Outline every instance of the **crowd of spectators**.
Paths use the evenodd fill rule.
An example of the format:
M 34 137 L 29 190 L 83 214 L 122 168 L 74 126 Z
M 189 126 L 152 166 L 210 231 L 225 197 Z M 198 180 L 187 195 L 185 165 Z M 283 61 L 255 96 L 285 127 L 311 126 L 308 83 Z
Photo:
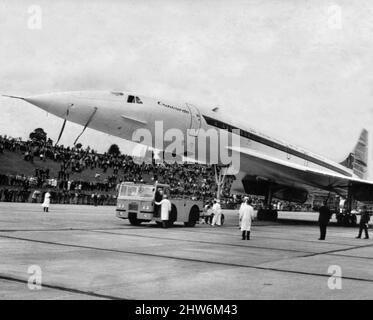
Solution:
M 50 139 L 42 142 L 29 139 L 25 141 L 19 138 L 13 138 L 5 136 L 0 136 L 0 155 L 5 151 L 17 153 L 25 161 L 35 164 L 35 158 L 39 159 L 38 165 L 45 163 L 44 167 L 37 167 L 34 174 L 30 176 L 5 174 L 0 174 L 0 201 L 31 201 L 32 190 L 38 190 L 42 193 L 48 189 L 52 191 L 52 202 L 65 203 L 90 203 L 94 196 L 98 194 L 101 203 L 114 202 L 118 183 L 125 181 L 132 181 L 138 183 L 152 183 L 157 182 L 169 184 L 172 196 L 187 196 L 202 200 L 211 199 L 216 196 L 216 188 L 215 175 L 213 167 L 199 164 L 177 163 L 170 164 L 162 162 L 150 161 L 145 162 L 135 161 L 131 156 L 118 153 L 99 153 L 89 147 L 85 148 L 81 146 L 67 147 L 60 145 L 55 146 Z M 230 197 L 230 187 L 235 177 L 227 175 L 222 192 L 223 197 Z M 74 174 L 78 174 L 89 170 L 93 178 L 85 180 L 74 178 Z M 52 174 L 48 165 L 51 161 L 58 163 L 58 172 Z
M 279 211 L 287 211 L 310 212 L 314 210 L 313 204 L 307 202 L 302 204 L 298 203 L 291 202 L 283 200 L 273 199 L 271 202 L 271 209 Z M 221 207 L 228 208 L 235 208 L 242 203 L 243 199 L 243 195 L 232 195 L 224 200 Z M 263 196 L 249 195 L 252 202 L 251 204 L 255 210 L 266 207 L 265 202 L 265 197 Z
M 45 163 L 45 167 L 36 167 L 33 175 L 27 176 L 21 173 L 17 174 L 0 174 L 0 201 L 17 202 L 41 202 L 43 194 L 47 189 L 51 190 L 52 202 L 59 203 L 92 204 L 115 204 L 118 183 L 125 181 L 132 181 L 136 183 L 152 183 L 156 181 L 170 185 L 171 194 L 176 197 L 185 196 L 195 199 L 210 200 L 216 196 L 217 187 L 213 167 L 204 165 L 187 163 L 177 163 L 171 164 L 162 162 L 158 163 L 154 161 L 147 162 L 135 161 L 130 155 L 120 154 L 99 153 L 89 147 L 83 149 L 80 145 L 73 147 L 55 146 L 50 139 L 43 142 L 31 140 L 24 140 L 0 135 L 0 155 L 6 151 L 16 153 L 25 161 L 35 163 L 35 158 L 39 159 L 39 163 Z M 236 207 L 241 201 L 240 197 L 232 196 L 230 192 L 231 185 L 234 180 L 234 176 L 227 176 L 222 190 L 223 202 L 224 206 L 231 208 Z M 309 204 L 300 205 L 284 201 L 273 200 L 272 205 L 273 209 L 289 211 L 312 211 Z M 264 206 L 264 197 L 252 196 L 254 209 L 258 209 Z M 86 180 L 79 178 L 74 178 L 74 174 L 81 173 L 89 169 L 93 178 Z M 52 161 L 58 164 L 59 171 L 52 175 L 47 161 Z
M 168 163 L 151 161 L 143 162 L 124 154 L 113 154 L 105 153 L 101 154 L 90 148 L 74 147 L 55 146 L 50 139 L 44 142 L 9 137 L 0 135 L 0 155 L 6 151 L 16 153 L 25 161 L 35 163 L 35 158 L 39 159 L 38 164 L 45 163 L 44 167 L 36 167 L 33 175 L 27 176 L 22 173 L 16 174 L 0 174 L 0 201 L 17 202 L 41 202 L 44 192 L 49 189 L 52 195 L 52 202 L 56 203 L 85 204 L 115 204 L 118 184 L 123 181 L 132 181 L 136 183 L 152 183 L 157 182 L 169 184 L 171 193 L 174 197 L 185 196 L 195 199 L 210 200 L 216 196 L 217 188 L 214 171 L 211 166 L 188 163 Z M 223 205 L 228 208 L 234 208 L 241 203 L 241 198 L 230 194 L 231 185 L 235 178 L 234 176 L 227 176 L 222 191 Z M 273 200 L 271 208 L 287 211 L 312 211 L 311 204 L 297 204 L 284 201 Z M 253 206 L 258 209 L 264 206 L 264 198 L 259 196 L 252 196 Z M 93 178 L 85 180 L 78 178 L 74 179 L 74 175 L 84 172 L 89 169 Z M 59 171 L 52 175 L 47 161 L 52 161 L 58 164 Z

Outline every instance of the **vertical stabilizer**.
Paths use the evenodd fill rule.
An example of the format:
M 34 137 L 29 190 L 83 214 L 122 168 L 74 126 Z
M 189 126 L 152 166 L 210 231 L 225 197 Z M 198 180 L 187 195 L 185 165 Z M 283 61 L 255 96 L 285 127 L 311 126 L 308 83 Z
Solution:
M 352 169 L 353 173 L 362 179 L 367 179 L 368 169 L 367 165 L 368 163 L 368 131 L 365 129 L 363 129 L 360 135 L 357 143 L 353 151 L 349 155 L 341 164 L 348 168 Z

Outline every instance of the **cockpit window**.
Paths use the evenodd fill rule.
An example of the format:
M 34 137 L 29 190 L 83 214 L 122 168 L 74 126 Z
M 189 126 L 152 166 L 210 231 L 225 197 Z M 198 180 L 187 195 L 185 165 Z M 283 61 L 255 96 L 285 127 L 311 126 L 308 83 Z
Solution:
M 142 104 L 142 102 L 140 98 L 136 96 L 130 95 L 129 95 L 127 99 L 127 103 L 133 103 Z
M 131 95 L 129 95 L 127 101 L 129 103 L 135 103 L 135 97 Z

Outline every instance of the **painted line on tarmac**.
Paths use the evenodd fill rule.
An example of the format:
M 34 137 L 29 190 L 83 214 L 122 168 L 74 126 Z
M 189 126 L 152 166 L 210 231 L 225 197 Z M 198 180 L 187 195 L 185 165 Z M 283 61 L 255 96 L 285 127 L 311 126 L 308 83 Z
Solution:
M 85 291 L 78 289 L 70 288 L 57 285 L 55 285 L 43 283 L 41 288 L 46 288 L 53 289 L 61 291 L 65 291 L 70 293 L 74 293 L 84 295 L 86 295 L 99 298 L 103 298 L 111 300 L 129 300 L 123 298 L 109 295 L 101 294 L 90 291 Z M 0 273 L 0 279 L 10 281 L 26 284 L 29 282 L 27 280 L 7 275 Z
M 44 232 L 63 231 L 86 231 L 97 230 L 97 226 L 96 228 L 68 228 L 48 229 L 0 229 L 0 232 L 5 232 L 3 233 L 12 232 Z M 128 226 L 129 227 L 104 228 L 100 228 L 100 230 L 112 230 L 137 229 L 143 229 L 140 227 L 135 227 L 129 228 L 132 226 Z
M 368 245 L 356 246 L 349 244 L 344 244 L 329 242 L 322 242 L 324 243 L 349 246 L 350 248 L 339 249 L 323 252 L 316 253 L 302 250 L 288 249 L 255 246 L 249 245 L 240 245 L 230 244 L 218 242 L 212 242 L 200 240 L 193 240 L 181 239 L 169 238 L 153 236 L 145 236 L 136 234 L 122 233 L 102 231 L 107 229 L 95 229 L 87 231 L 93 232 L 97 232 L 101 233 L 127 236 L 142 237 L 158 239 L 178 241 L 193 242 L 200 243 L 213 244 L 225 246 L 244 247 L 273 250 L 286 251 L 292 252 L 307 253 L 311 256 L 323 254 L 336 256 L 356 258 L 363 259 L 367 259 L 371 260 L 373 257 L 367 257 L 350 255 L 336 254 L 333 253 L 337 252 L 356 249 L 373 246 L 373 244 Z M 292 241 L 296 241 L 293 239 L 271 237 L 255 236 L 261 238 L 265 238 L 279 240 Z M 319 240 L 295 240 L 298 241 L 315 243 L 319 243 Z M 185 231 L 189 232 L 200 233 L 199 231 L 183 229 L 179 231 Z M 227 235 L 232 236 L 228 233 L 219 232 L 219 234 Z M 210 234 L 213 232 L 203 232 L 202 233 L 206 234 Z M 143 229 L 141 228 L 132 228 L 135 229 Z M 127 230 L 133 230 L 128 228 Z M 295 258 L 299 258 L 297 255 Z M 115 230 L 120 230 L 119 228 Z M 302 257 L 307 257 L 306 255 Z
M 123 235 L 143 237 L 168 240 L 184 241 L 200 243 L 213 244 L 229 246 L 244 247 L 282 251 L 301 253 L 307 253 L 311 255 L 317 253 L 302 250 L 288 249 L 255 246 L 249 245 L 238 245 L 223 243 L 212 242 L 206 241 L 181 239 L 167 238 L 151 236 L 144 236 L 133 234 L 124 233 L 107 232 L 104 230 L 147 230 L 143 227 L 135 227 L 128 225 L 122 227 L 108 228 L 69 228 L 47 229 L 8 229 L 0 230 L 0 232 L 8 233 L 9 232 L 51 232 L 58 231 L 56 232 L 71 231 L 80 231 L 97 232 L 110 234 Z M 275 237 L 271 237 L 257 236 L 255 237 L 262 238 L 279 240 L 288 241 L 294 241 L 294 239 L 281 238 Z M 201 231 L 189 230 L 181 228 L 177 230 L 188 232 L 201 233 L 208 234 L 212 234 L 212 230 L 207 232 Z M 232 234 L 218 231 L 215 235 L 223 235 L 232 236 Z M 313 240 L 296 240 L 298 241 L 315 243 L 319 241 Z M 350 246 L 352 250 L 355 246 L 348 244 L 336 244 L 338 245 L 343 245 Z M 157 227 L 156 225 L 146 226 L 149 227 Z M 323 242 L 330 244 L 335 244 L 331 242 Z M 231 227 L 232 229 L 235 227 Z
M 339 257 L 342 257 L 353 258 L 367 260 L 373 260 L 373 257 L 360 256 L 348 255 L 344 254 L 340 254 L 336 253 L 337 254 L 331 253 L 327 253 L 329 254 L 325 254 L 327 255 Z
M 255 237 L 266 239 L 282 240 L 287 241 L 307 242 L 310 243 L 320 243 L 320 241 L 318 240 L 308 240 L 296 239 L 292 238 L 292 239 L 287 238 L 275 237 L 265 236 L 255 235 Z M 232 236 L 232 234 L 224 232 L 219 231 L 213 234 L 213 230 L 217 230 L 215 229 L 207 229 L 212 231 L 210 231 L 205 232 L 203 231 L 199 231 L 188 229 L 184 229 L 180 231 L 199 233 L 210 234 L 219 235 L 223 235 Z M 340 243 L 331 242 L 327 241 L 323 241 L 323 243 L 344 246 L 348 246 L 354 249 L 354 245 L 350 244 Z M 264 232 L 264 230 L 260 230 L 260 232 Z M 237 228 L 238 231 L 238 227 L 234 227 Z M 256 227 L 255 225 L 254 228 Z M 270 232 L 272 231 L 267 231 Z
M 290 252 L 303 253 L 308 253 L 310 254 L 314 252 L 312 252 L 301 250 L 290 249 L 276 248 L 268 247 L 264 247 L 249 245 L 230 244 L 228 243 L 215 242 L 200 240 L 179 239 L 175 238 L 170 238 L 154 236 L 142 235 L 136 234 L 120 233 L 114 232 L 102 231 L 95 229 L 97 230 L 87 230 L 90 232 L 117 235 L 133 237 L 147 238 L 152 239 L 168 240 L 177 241 L 196 243 L 210 244 L 214 245 L 229 246 L 247 248 L 251 248 L 264 249 L 282 251 Z
M 318 227 L 313 229 L 309 228 L 313 226 L 310 226 L 301 229 L 300 228 L 294 229 L 292 228 L 294 227 L 289 225 L 288 227 L 293 230 L 305 232 L 308 234 L 318 234 L 319 231 Z M 281 231 L 284 229 L 274 228 L 272 231 L 271 228 L 266 228 L 269 230 L 261 230 L 262 232 L 271 233 L 282 233 Z M 343 237 L 342 235 L 346 233 L 344 230 L 347 230 L 345 229 L 339 232 L 339 227 L 333 227 L 332 229 L 334 234 L 336 234 Z M 252 227 L 256 228 L 259 227 L 266 227 L 264 226 L 258 226 L 257 224 L 253 224 Z M 227 228 L 238 228 L 238 227 L 237 223 L 234 227 L 230 226 Z M 345 237 L 343 238 L 352 239 L 349 237 Z M 286 227 L 285 225 L 281 225 L 281 227 Z
M 173 238 L 169 238 L 153 236 L 144 236 L 136 234 L 121 233 L 96 230 L 89 230 L 89 232 L 94 232 L 106 234 L 109 234 L 125 236 L 146 238 L 166 240 L 177 241 L 191 242 L 208 244 L 217 245 L 237 247 L 255 248 L 259 249 L 270 250 L 286 251 L 291 252 L 297 252 L 301 253 L 310 254 L 310 256 L 316 253 L 302 250 L 287 249 L 267 247 L 263 247 L 250 245 L 242 245 L 225 243 L 217 242 L 212 242 L 200 240 L 177 239 Z M 353 258 L 366 259 L 371 260 L 373 257 L 368 257 L 348 255 L 328 253 L 324 253 L 327 255 L 345 257 Z M 294 259 L 299 258 L 306 257 L 308 256 L 295 256 Z M 347 250 L 351 250 L 357 247 L 345 249 Z M 276 260 L 276 261 L 285 260 L 285 259 Z M 280 238 L 271 238 L 274 239 L 282 239 Z M 262 238 L 267 238 L 266 236 Z M 311 240 L 307 242 L 312 242 Z M 286 258 L 289 259 L 291 258 Z
M 234 267 L 266 271 L 270 271 L 291 274 L 298 274 L 311 276 L 318 277 L 330 278 L 330 274 L 322 274 L 318 273 L 301 271 L 281 269 L 277 268 L 267 267 L 253 266 L 241 264 L 215 261 L 211 261 L 199 259 L 180 257 L 170 256 L 150 253 L 129 251 L 114 249 L 101 248 L 89 246 L 71 244 L 39 240 L 24 238 L 0 235 L 1 238 L 5 238 L 24 241 L 40 243 L 67 247 L 85 249 L 101 251 L 134 255 L 151 257 L 158 258 L 169 259 L 181 261 L 194 262 L 219 265 L 230 267 Z M 352 277 L 348 277 L 344 276 L 343 279 L 348 280 L 356 281 L 373 283 L 373 279 L 360 278 Z M 300 256 L 298 258 L 309 257 L 307 256 Z
M 71 231 L 89 231 L 112 230 L 136 230 L 148 228 L 157 228 L 157 225 L 153 225 L 138 227 L 134 227 L 130 225 L 124 225 L 124 226 L 112 228 L 71 228 L 37 229 L 0 229 L 0 232 L 6 233 L 11 232 L 51 232 L 58 231 L 56 232 Z M 184 229 L 181 227 L 175 229 L 182 231 L 208 234 L 212 234 L 216 229 L 208 229 L 209 231 L 205 232 L 200 229 L 205 229 L 200 227 L 199 231 L 196 231 L 188 229 Z M 279 240 L 288 241 L 294 241 L 294 239 L 256 235 L 255 237 L 259 238 Z M 356 247 L 350 244 L 349 244 L 324 241 L 323 243 L 330 244 L 348 246 L 352 248 Z M 268 249 L 288 251 L 301 252 L 307 253 L 307 251 L 297 250 L 292 250 L 277 248 L 270 248 Z M 304 240 L 298 239 L 295 241 L 314 243 L 318 243 L 318 240 Z M 223 235 L 232 236 L 232 234 L 218 231 L 215 235 Z M 234 229 L 238 227 L 229 227 L 229 229 Z M 120 233 L 112 233 L 116 234 L 120 235 Z M 263 229 L 261 232 L 265 232 Z M 270 230 L 266 232 L 271 232 Z M 257 248 L 262 248 L 261 246 Z M 224 228 L 227 229 L 227 227 Z
M 311 257 L 319 255 L 328 254 L 332 255 L 333 254 L 335 253 L 347 251 L 357 249 L 371 247 L 373 246 L 373 244 L 365 244 L 367 245 L 363 245 L 355 246 L 351 248 L 340 249 L 325 251 L 323 252 L 310 254 L 304 257 Z

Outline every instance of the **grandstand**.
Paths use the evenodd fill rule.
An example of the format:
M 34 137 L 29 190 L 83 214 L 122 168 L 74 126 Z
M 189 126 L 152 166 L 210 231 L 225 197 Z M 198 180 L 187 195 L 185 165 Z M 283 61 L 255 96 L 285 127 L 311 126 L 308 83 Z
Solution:
M 214 172 L 210 166 L 189 163 L 179 164 L 156 163 L 153 161 L 140 163 L 134 162 L 131 156 L 122 154 L 100 154 L 89 148 L 84 149 L 75 147 L 53 146 L 51 141 L 44 142 L 29 140 L 25 141 L 9 137 L 0 137 L 0 200 L 15 201 L 32 201 L 31 197 L 34 191 L 39 189 L 43 191 L 51 189 L 54 202 L 71 203 L 80 203 L 87 204 L 91 203 L 90 198 L 94 193 L 98 193 L 103 198 L 110 198 L 104 204 L 114 204 L 117 185 L 122 181 L 131 181 L 143 183 L 159 182 L 170 184 L 172 194 L 189 196 L 197 199 L 208 200 L 216 197 L 216 190 Z M 225 186 L 222 191 L 223 197 L 230 197 L 230 187 L 234 177 L 230 176 L 226 180 Z
M 0 201 L 21 202 L 41 202 L 43 193 L 49 189 L 52 195 L 52 202 L 59 203 L 82 204 L 93 204 L 94 195 L 99 198 L 98 204 L 115 205 L 117 188 L 118 184 L 123 181 L 132 181 L 138 183 L 152 183 L 157 182 L 170 184 L 173 196 L 185 196 L 206 201 L 210 201 L 216 197 L 217 189 L 213 166 L 191 163 L 174 164 L 160 163 L 150 160 L 142 162 L 138 159 L 134 160 L 131 156 L 123 154 L 98 153 L 90 148 L 67 147 L 60 145 L 54 146 L 51 141 L 43 143 L 4 136 L 0 136 Z M 233 208 L 241 201 L 241 197 L 230 193 L 231 185 L 235 178 L 234 176 L 227 176 L 222 191 L 222 203 L 224 207 Z M 279 210 L 294 211 L 312 211 L 313 207 L 309 202 L 303 205 L 282 201 L 273 200 L 271 204 Z M 263 206 L 264 198 L 259 196 L 252 196 L 254 208 L 258 209 Z M 35 190 L 37 197 L 33 199 Z

